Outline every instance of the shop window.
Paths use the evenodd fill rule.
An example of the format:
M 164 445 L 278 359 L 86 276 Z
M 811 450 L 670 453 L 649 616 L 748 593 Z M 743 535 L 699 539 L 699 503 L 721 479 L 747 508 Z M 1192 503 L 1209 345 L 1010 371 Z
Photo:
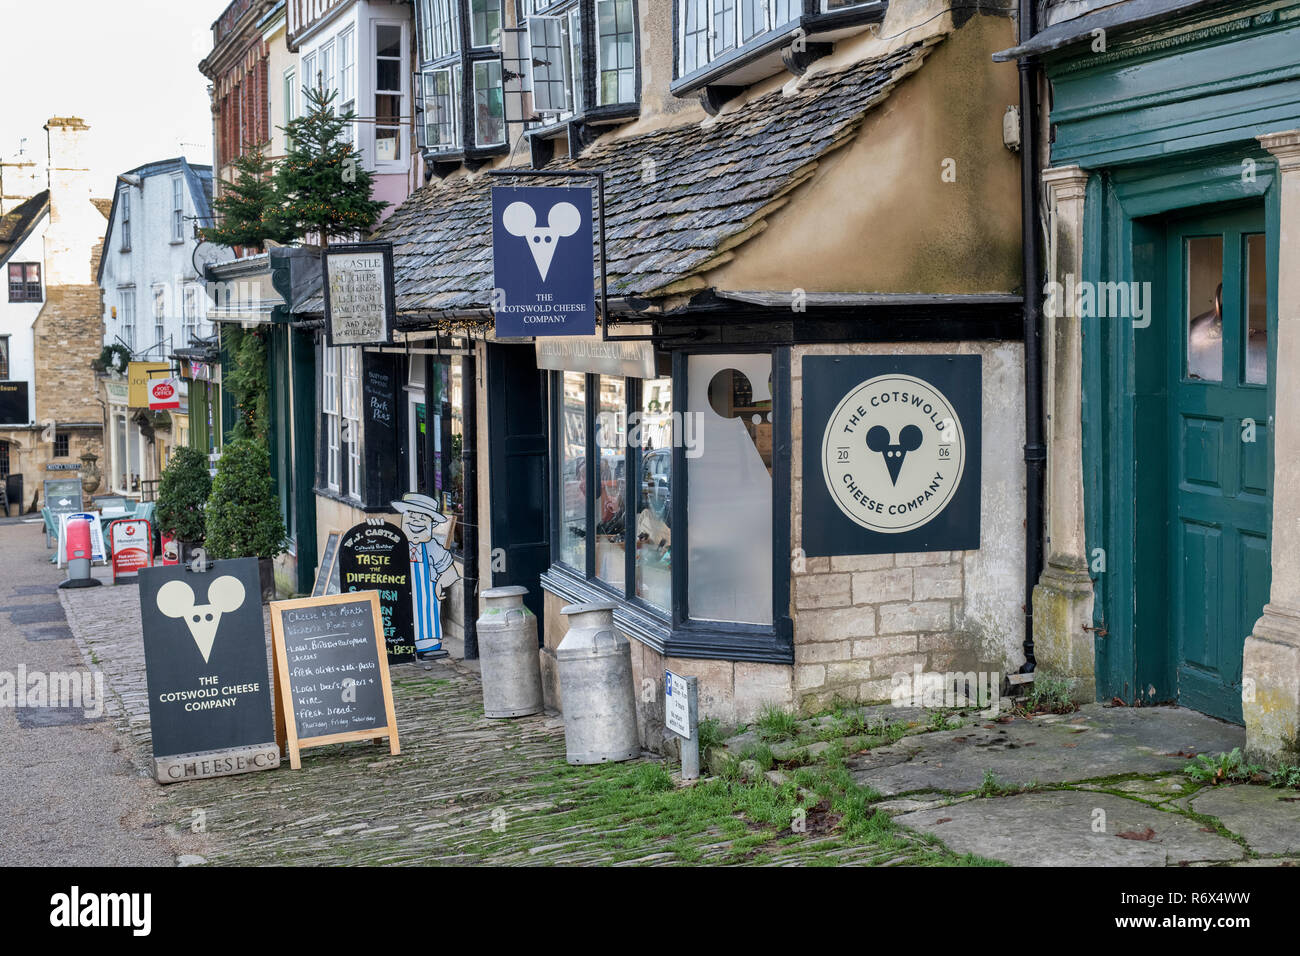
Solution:
M 627 381 L 622 378 L 601 376 L 599 380 L 599 399 L 596 438 L 599 471 L 596 492 L 596 578 L 618 590 L 623 590 L 626 577 L 626 554 L 627 435 L 626 430 Z
M 577 372 L 565 372 L 560 376 L 559 447 L 559 477 L 561 521 L 558 559 L 585 576 L 586 566 L 587 528 L 586 524 L 587 474 L 586 463 L 587 453 L 586 374 Z
M 698 425 L 698 456 L 687 458 L 688 491 L 686 506 L 689 547 L 688 607 L 692 620 L 772 624 L 772 549 L 773 531 L 771 354 L 691 356 L 687 360 L 687 412 Z
M 6 478 L 10 473 L 11 464 L 10 461 L 10 443 L 6 441 L 0 440 L 0 479 Z
M 361 454 L 360 392 L 361 388 L 361 349 L 357 347 L 341 348 L 341 402 L 342 438 L 346 453 L 347 494 L 354 498 L 360 498 Z
M 636 450 L 638 459 L 637 512 L 634 532 L 635 548 L 635 595 L 666 614 L 671 610 L 672 510 L 671 482 L 673 443 L 673 391 L 670 377 L 643 381 L 640 388 L 639 417 L 632 427 L 629 437 L 630 447 Z
M 423 384 L 424 399 L 415 408 L 414 435 L 415 445 L 413 490 L 434 498 L 444 516 L 456 519 L 453 531 L 452 550 L 461 551 L 463 524 L 463 407 L 462 368 L 460 359 L 435 355 L 432 359 L 432 380 Z M 427 458 L 432 444 L 432 462 Z
M 53 444 L 53 457 L 58 458 L 65 458 L 69 457 L 69 453 L 70 437 L 68 433 L 56 433 Z
M 341 491 L 341 422 L 339 412 L 339 349 L 323 346 L 321 407 L 324 421 L 323 430 L 326 439 L 325 485 L 328 490 L 336 492 Z
M 40 263 L 8 263 L 9 302 L 42 302 L 41 268 Z
M 8 380 L 10 377 L 10 336 L 0 336 L 0 380 Z

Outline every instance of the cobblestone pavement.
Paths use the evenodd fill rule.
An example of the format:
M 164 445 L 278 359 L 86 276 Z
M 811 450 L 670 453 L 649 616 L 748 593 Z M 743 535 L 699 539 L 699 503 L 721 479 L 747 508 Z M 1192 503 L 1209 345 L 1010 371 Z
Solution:
M 183 852 L 217 864 L 429 864 L 452 863 L 533 864 L 730 862 L 815 863 L 946 862 L 935 841 L 905 836 L 853 846 L 815 825 L 797 836 L 786 826 L 763 827 L 742 815 L 715 781 L 682 798 L 657 760 L 599 767 L 569 767 L 564 761 L 563 722 L 547 715 L 504 722 L 483 718 L 478 679 L 470 668 L 453 661 L 393 666 L 392 674 L 402 753 L 391 757 L 385 745 L 347 744 L 305 751 L 302 767 L 185 783 L 164 788 L 153 810 L 171 835 L 184 843 Z M 61 592 L 70 624 L 87 656 L 99 660 L 120 700 L 119 726 L 130 736 L 130 749 L 142 769 L 151 754 L 137 591 L 133 586 Z
M 0 522 L 0 554 L 4 555 L 0 580 L 0 673 L 22 686 L 24 700 L 0 707 L 0 865 L 162 865 L 174 862 L 174 852 L 152 809 L 161 802 L 155 783 L 141 777 L 109 714 L 100 714 L 93 692 L 70 707 L 25 692 L 44 686 L 43 676 L 58 674 L 78 680 L 93 673 L 79 653 L 58 598 L 57 585 L 65 575 L 49 563 L 41 525 L 15 519 Z

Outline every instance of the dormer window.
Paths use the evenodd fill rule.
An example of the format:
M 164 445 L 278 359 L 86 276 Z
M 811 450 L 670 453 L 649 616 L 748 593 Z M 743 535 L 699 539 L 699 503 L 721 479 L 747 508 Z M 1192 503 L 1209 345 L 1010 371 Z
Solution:
M 805 41 L 789 68 L 798 74 L 815 58 L 830 50 L 830 40 L 851 35 L 884 16 L 885 0 L 675 0 L 674 11 L 678 53 L 672 90 L 677 96 L 711 87 L 710 93 L 724 94 L 778 73 L 783 67 L 782 51 L 789 50 L 796 35 Z M 727 96 L 709 96 L 704 105 L 717 104 Z

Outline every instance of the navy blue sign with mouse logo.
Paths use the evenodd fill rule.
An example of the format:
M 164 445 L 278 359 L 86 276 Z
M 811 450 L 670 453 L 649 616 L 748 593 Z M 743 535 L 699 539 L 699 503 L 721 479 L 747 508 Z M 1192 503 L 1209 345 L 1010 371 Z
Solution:
M 495 288 L 493 303 L 496 336 L 507 337 L 595 334 L 594 277 L 594 252 L 592 222 L 593 201 L 591 188 L 523 187 L 499 186 L 492 189 L 493 245 Z
M 981 473 L 981 358 L 977 356 L 844 356 L 806 356 L 803 360 L 803 509 L 802 546 L 806 556 L 900 553 L 979 549 Z

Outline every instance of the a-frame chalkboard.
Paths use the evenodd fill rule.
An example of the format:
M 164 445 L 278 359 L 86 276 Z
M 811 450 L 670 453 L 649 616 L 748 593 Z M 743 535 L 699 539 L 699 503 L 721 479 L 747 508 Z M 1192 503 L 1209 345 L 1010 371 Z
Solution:
M 392 755 L 400 751 L 378 594 L 374 590 L 319 597 L 270 603 L 276 710 L 276 736 L 293 769 L 301 768 L 300 751 L 305 748 L 352 741 L 388 739 Z

